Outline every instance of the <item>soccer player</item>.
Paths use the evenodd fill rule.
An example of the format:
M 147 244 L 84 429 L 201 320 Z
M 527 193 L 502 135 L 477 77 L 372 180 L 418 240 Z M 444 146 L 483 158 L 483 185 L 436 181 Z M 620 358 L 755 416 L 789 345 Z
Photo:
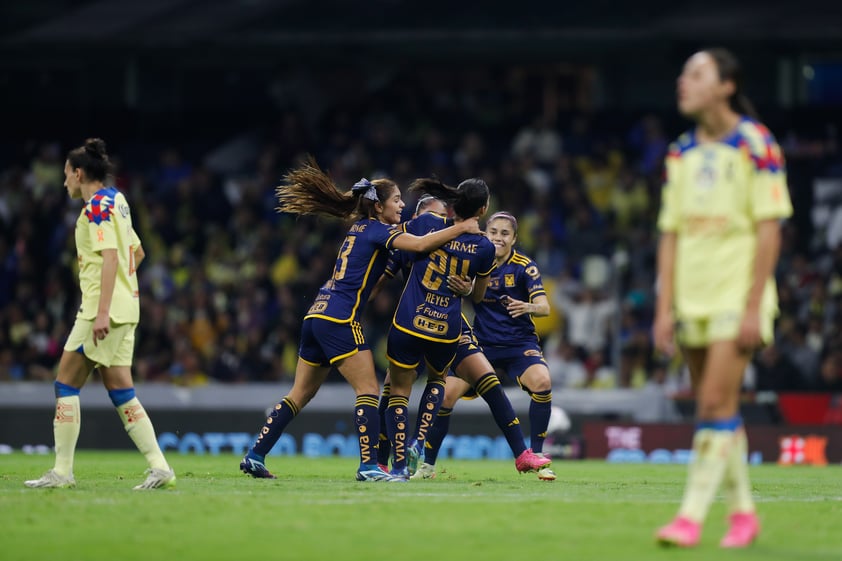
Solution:
M 450 274 L 475 279 L 474 298 L 482 298 L 494 261 L 494 248 L 490 241 L 480 233 L 462 235 L 433 252 L 416 254 L 394 316 L 387 342 L 391 388 L 386 415 L 387 432 L 392 448 L 393 464 L 391 473 L 397 477 L 410 478 L 407 463 L 407 437 L 408 399 L 417 374 L 417 368 L 423 357 L 429 371 L 428 380 L 436 380 L 443 391 L 444 376 L 455 356 L 461 329 L 461 299 L 448 288 L 446 279 Z M 489 196 L 488 187 L 484 181 L 475 178 L 466 180 L 454 188 L 432 179 L 419 179 L 412 183 L 411 190 L 425 192 L 448 203 L 453 208 L 455 225 L 476 219 L 486 212 Z M 444 216 L 426 213 L 402 225 L 405 231 L 419 233 L 441 230 L 448 221 Z M 429 415 L 434 418 L 441 399 L 430 403 Z
M 541 456 L 551 410 L 551 382 L 549 372 L 540 347 L 532 316 L 547 316 L 550 311 L 548 299 L 545 293 L 540 273 L 534 261 L 514 249 L 518 225 L 516 218 L 508 212 L 498 212 L 491 216 L 486 226 L 487 236 L 494 246 L 496 267 L 491 275 L 487 292 L 484 298 L 474 303 L 475 314 L 474 333 L 466 325 L 465 338 L 467 344 L 460 362 L 455 362 L 456 377 L 448 377 L 444 401 L 430 430 L 425 452 L 425 464 L 420 469 L 424 472 L 431 472 L 440 446 L 449 428 L 450 414 L 458 399 L 468 392 L 472 383 L 479 394 L 484 397 L 490 385 L 500 383 L 496 376 L 483 381 L 482 376 L 494 373 L 492 364 L 505 371 L 516 379 L 522 389 L 530 395 L 530 448 L 525 458 L 532 454 Z M 541 467 L 536 465 L 539 479 L 549 480 L 557 479 L 547 460 Z M 458 292 L 469 289 L 468 283 L 455 277 L 450 280 L 451 287 Z M 520 446 L 512 436 L 506 435 L 517 459 Z M 529 471 L 518 467 L 519 471 Z
M 695 456 L 689 467 L 684 496 L 676 519 L 656 532 L 660 544 L 692 547 L 699 542 L 703 522 L 719 486 L 724 480 L 729 512 L 729 529 L 719 545 L 730 549 L 750 545 L 760 532 L 746 465 L 747 441 L 738 407 L 742 375 L 754 351 L 773 338 L 773 321 L 778 305 L 773 273 L 780 249 L 780 220 L 792 214 L 781 151 L 768 129 L 757 121 L 742 92 L 740 64 L 730 52 L 719 48 L 699 51 L 687 59 L 677 85 L 679 112 L 694 121 L 696 126 L 673 143 L 666 158 L 666 176 L 658 225 L 661 232 L 658 251 L 658 290 L 653 335 L 657 349 L 672 354 L 674 334 L 689 368 L 697 402 L 697 423 L 692 445 Z
M 430 479 L 436 477 L 435 464 L 442 443 L 449 430 L 450 415 L 457 400 L 474 388 L 473 397 L 480 396 L 486 401 L 496 423 L 506 439 L 515 459 L 515 467 L 521 473 L 537 471 L 539 479 L 551 481 L 557 478 L 550 468 L 551 460 L 528 449 L 521 431 L 520 423 L 492 365 L 488 361 L 467 320 L 463 315 L 462 331 L 456 356 L 453 362 L 451 373 L 447 378 L 442 404 L 428 431 L 423 450 L 418 449 L 417 436 L 410 444 L 410 457 L 414 449 L 422 462 L 410 479 Z M 470 282 L 461 286 L 451 282 L 450 287 L 459 295 L 469 295 L 471 288 Z
M 257 478 L 276 478 L 265 466 L 265 457 L 280 437 L 287 425 L 314 396 L 334 366 L 350 384 L 356 393 L 354 416 L 360 447 L 360 464 L 355 477 L 360 481 L 400 481 L 379 468 L 373 455 L 379 432 L 379 419 L 377 413 L 379 386 L 370 349 L 365 340 L 360 319 L 373 287 L 385 268 L 390 250 L 394 248 L 418 252 L 430 251 L 463 234 L 480 232 L 477 220 L 468 220 L 422 237 L 406 233 L 396 228 L 404 205 L 397 185 L 389 179 L 361 180 L 347 193 L 341 192 L 312 159 L 287 174 L 277 191 L 280 211 L 301 214 L 318 214 L 342 218 L 356 218 L 340 248 L 333 273 L 320 290 L 304 319 L 294 383 L 290 393 L 277 404 L 261 429 L 256 442 L 239 464 L 242 472 Z
M 131 374 L 135 331 L 139 318 L 139 297 L 136 271 L 145 256 L 138 236 L 133 228 L 129 205 L 124 195 L 115 188 L 106 184 L 112 169 L 103 140 L 94 138 L 69 152 L 64 168 L 65 186 L 71 199 L 82 198 L 85 204 L 77 220 L 75 230 L 82 303 L 64 348 L 55 382 L 56 408 L 53 422 L 56 454 L 54 467 L 38 479 L 25 481 L 26 487 L 74 487 L 73 464 L 76 444 L 80 433 L 80 391 L 92 370 L 98 367 L 104 384 L 129 436 L 147 460 L 149 467 L 145 481 L 133 488 L 137 490 L 173 487 L 177 479 L 159 448 L 152 423 L 135 394 Z
M 380 419 L 380 430 L 377 454 L 378 464 L 382 469 L 388 471 L 388 464 L 391 451 L 391 443 L 386 432 L 386 426 L 385 415 L 391 391 L 391 380 L 387 370 L 378 406 L 378 415 Z M 393 250 L 387 263 L 386 269 L 372 292 L 371 299 L 379 292 L 385 282 L 395 277 L 398 272 L 402 271 L 404 281 L 409 278 L 414 254 L 397 250 Z M 448 208 L 445 202 L 429 194 L 420 197 L 416 204 L 415 211 L 411 219 L 428 212 L 444 217 L 448 215 Z M 441 380 L 437 376 L 429 379 L 422 396 L 431 395 L 441 391 Z M 414 473 L 418 460 L 412 456 L 408 457 L 410 474 Z M 419 416 L 416 424 L 415 435 L 421 430 L 421 420 Z

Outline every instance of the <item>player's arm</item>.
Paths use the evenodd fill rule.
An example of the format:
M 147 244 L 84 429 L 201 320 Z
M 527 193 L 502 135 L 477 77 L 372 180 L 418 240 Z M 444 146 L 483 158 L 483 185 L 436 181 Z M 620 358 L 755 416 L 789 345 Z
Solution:
M 531 302 L 526 302 L 509 298 L 506 304 L 506 308 L 511 317 L 515 318 L 527 314 L 537 317 L 544 317 L 550 315 L 550 306 L 546 294 L 539 294 L 534 297 Z
M 653 331 L 654 340 L 656 348 L 668 355 L 673 353 L 674 348 L 673 336 L 674 324 L 672 309 L 674 292 L 674 273 L 676 249 L 676 232 L 663 232 L 659 240 L 657 256 L 657 290 L 655 316 Z
M 472 302 L 477 303 L 481 302 L 485 296 L 486 291 L 490 281 L 490 276 L 484 276 L 480 277 L 478 276 L 474 281 L 474 285 L 473 290 L 471 294 L 471 298 Z
M 110 310 L 116 281 L 117 271 L 119 264 L 118 254 L 116 249 L 103 249 L 101 252 L 102 260 L 102 264 L 100 284 L 100 295 L 96 318 L 93 326 L 94 344 L 103 339 L 108 335 L 110 326 Z
M 741 347 L 747 350 L 754 350 L 762 343 L 760 331 L 760 310 L 763 294 L 768 280 L 772 275 L 779 256 L 781 241 L 780 222 L 776 219 L 768 219 L 757 222 L 756 227 L 757 244 L 754 259 L 753 278 L 749 291 L 746 306 L 745 315 L 738 342 Z M 746 321 L 750 325 L 745 325 Z
M 450 241 L 462 234 L 471 233 L 477 234 L 481 232 L 477 218 L 467 219 L 447 228 L 421 236 L 406 233 L 395 238 L 393 242 L 393 247 L 398 249 L 421 253 L 428 253 Z
M 134 258 L 135 262 L 134 263 L 135 269 L 139 268 L 140 264 L 145 258 L 146 254 L 141 245 L 139 245 L 134 253 Z

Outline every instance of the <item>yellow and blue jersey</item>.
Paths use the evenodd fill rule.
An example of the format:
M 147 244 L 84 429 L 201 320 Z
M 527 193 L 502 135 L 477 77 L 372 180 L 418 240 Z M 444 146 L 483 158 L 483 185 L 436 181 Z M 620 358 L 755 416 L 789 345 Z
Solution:
M 754 256 L 756 252 L 756 222 L 764 220 L 785 218 L 793 213 L 787 188 L 784 161 L 780 148 L 772 135 L 765 126 L 749 118 L 742 118 L 736 129 L 721 141 L 699 143 L 693 131 L 687 132 L 671 145 L 666 160 L 666 174 L 658 225 L 660 231 L 675 233 L 677 241 L 675 263 L 675 311 L 679 318 L 701 318 L 723 313 L 741 312 L 744 308 L 753 278 Z M 777 297 L 774 280 L 771 276 L 767 281 L 762 300 L 762 310 L 773 311 L 777 309 Z
M 393 242 L 403 232 L 393 226 L 385 224 L 375 219 L 364 219 L 358 221 L 351 226 L 340 248 L 332 276 L 320 289 L 318 294 L 304 318 L 319 318 L 338 323 L 348 323 L 358 320 L 376 282 L 384 272 Z
M 504 263 L 496 268 L 491 276 L 485 296 L 481 302 L 475 304 L 474 334 L 483 346 L 509 346 L 524 342 L 536 342 L 538 338 L 531 315 L 527 314 L 514 318 L 510 316 L 504 304 L 506 297 L 531 303 L 537 295 L 546 295 L 538 267 L 529 257 L 513 249 L 511 253 Z
M 428 254 L 413 254 L 411 269 L 393 319 L 393 325 L 396 329 L 419 338 L 442 342 L 453 342 L 459 339 L 461 331 L 461 297 L 455 294 L 448 288 L 446 279 L 447 275 L 461 275 L 472 278 L 488 276 L 494 268 L 494 245 L 482 234 L 463 234 Z M 439 215 L 428 213 L 404 224 L 403 230 L 420 236 L 449 226 L 447 219 Z
M 135 262 L 135 253 L 142 243 L 133 227 L 130 208 L 124 195 L 114 187 L 106 187 L 95 192 L 85 205 L 76 221 L 75 234 L 82 301 L 77 317 L 90 320 L 96 317 L 101 293 L 102 251 L 106 249 L 116 249 L 118 258 L 117 274 L 109 313 L 110 319 L 116 323 L 137 323 L 139 319 L 139 296 Z

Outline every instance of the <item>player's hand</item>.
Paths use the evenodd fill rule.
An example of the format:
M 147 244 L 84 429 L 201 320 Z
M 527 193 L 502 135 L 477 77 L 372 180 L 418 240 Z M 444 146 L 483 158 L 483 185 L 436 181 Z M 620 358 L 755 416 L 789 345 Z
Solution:
M 742 319 L 737 340 L 738 347 L 744 352 L 750 353 L 754 351 L 762 345 L 762 340 L 760 328 L 760 320 L 759 311 L 747 310 Z
M 110 319 L 108 314 L 98 314 L 95 319 L 93 326 L 93 341 L 95 346 L 97 346 L 99 341 L 103 340 L 108 335 L 110 328 Z
M 464 225 L 464 233 L 478 234 L 483 233 L 479 226 L 479 217 L 473 217 L 464 220 L 460 223 Z
M 447 284 L 449 289 L 455 294 L 462 297 L 470 295 L 473 289 L 473 283 L 469 277 L 462 275 L 447 275 Z
M 653 334 L 654 344 L 657 350 L 667 356 L 672 356 L 675 352 L 674 327 L 674 320 L 671 312 L 657 314 L 653 326 Z
M 516 318 L 532 312 L 532 307 L 529 303 L 512 298 L 508 296 L 505 296 L 500 300 L 512 318 Z

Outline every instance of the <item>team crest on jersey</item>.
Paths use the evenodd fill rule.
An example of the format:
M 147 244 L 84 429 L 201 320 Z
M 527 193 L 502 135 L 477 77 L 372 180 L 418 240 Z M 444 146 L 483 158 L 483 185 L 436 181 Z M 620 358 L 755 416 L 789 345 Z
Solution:
M 85 214 L 89 221 L 89 223 L 100 224 L 104 221 L 111 221 L 112 211 L 114 204 L 114 200 L 105 194 L 98 193 L 92 197 L 88 206 L 85 210 Z
M 513 274 L 505 274 L 504 277 L 505 286 L 508 287 L 514 287 L 515 285 L 515 275 Z

